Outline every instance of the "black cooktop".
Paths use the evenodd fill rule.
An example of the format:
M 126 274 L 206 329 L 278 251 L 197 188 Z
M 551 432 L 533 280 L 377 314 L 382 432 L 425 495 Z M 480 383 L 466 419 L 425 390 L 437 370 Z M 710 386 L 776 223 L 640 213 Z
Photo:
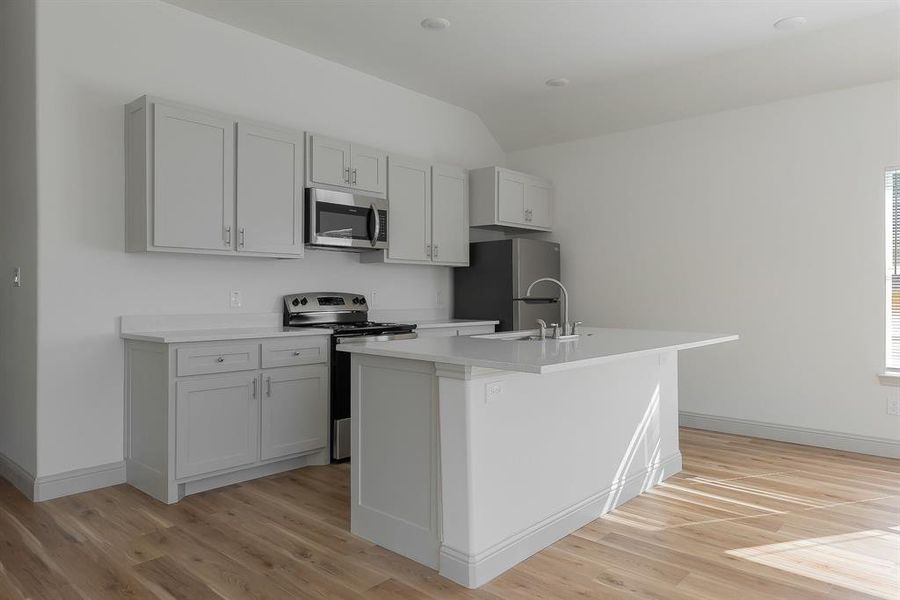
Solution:
M 293 327 L 315 327 L 328 328 L 333 330 L 335 335 L 354 335 L 394 333 L 398 333 L 413 332 L 417 326 L 413 324 L 383 323 L 366 321 L 360 322 L 346 323 L 319 323 L 307 325 L 293 325 Z

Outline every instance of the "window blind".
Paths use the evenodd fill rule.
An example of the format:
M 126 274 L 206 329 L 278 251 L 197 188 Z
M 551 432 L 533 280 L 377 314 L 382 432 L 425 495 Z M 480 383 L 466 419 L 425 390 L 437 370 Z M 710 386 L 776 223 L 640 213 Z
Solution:
M 888 337 L 886 365 L 889 369 L 900 370 L 900 168 L 887 170 L 886 175 L 886 190 L 890 234 L 888 238 L 888 268 L 887 279 L 889 283 L 889 301 L 887 339 Z

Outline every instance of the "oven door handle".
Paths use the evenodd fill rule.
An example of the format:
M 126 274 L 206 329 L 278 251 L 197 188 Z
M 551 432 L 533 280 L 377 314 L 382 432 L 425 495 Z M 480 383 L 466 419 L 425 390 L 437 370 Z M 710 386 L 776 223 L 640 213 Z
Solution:
M 381 233 L 380 226 L 380 221 L 378 211 L 373 202 L 369 208 L 369 216 L 370 222 L 369 231 L 373 233 L 370 236 L 370 242 L 373 247 L 377 244 Z
M 360 336 L 356 336 L 343 338 L 339 337 L 335 339 L 337 344 L 357 343 L 363 343 L 377 341 L 386 341 L 412 339 L 415 339 L 419 336 L 414 332 L 408 333 Z

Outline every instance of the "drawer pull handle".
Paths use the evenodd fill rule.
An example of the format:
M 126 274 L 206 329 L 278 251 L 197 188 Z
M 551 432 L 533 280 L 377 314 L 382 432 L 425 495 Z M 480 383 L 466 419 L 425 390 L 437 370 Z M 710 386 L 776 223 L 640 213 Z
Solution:
M 295 356 L 301 356 L 302 353 L 299 351 L 294 351 L 293 354 Z
M 224 361 L 224 358 L 222 356 L 218 356 L 220 357 L 217 357 L 216 362 L 221 363 L 225 362 Z

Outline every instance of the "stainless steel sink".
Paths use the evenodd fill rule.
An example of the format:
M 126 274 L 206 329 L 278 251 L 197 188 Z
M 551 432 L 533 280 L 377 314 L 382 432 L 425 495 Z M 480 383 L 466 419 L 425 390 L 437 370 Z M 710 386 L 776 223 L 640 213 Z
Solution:
M 508 341 L 542 341 L 537 329 L 531 330 L 510 331 L 497 333 L 474 335 L 469 337 L 478 339 L 482 339 Z M 554 338 L 548 335 L 543 340 L 548 341 L 569 341 L 578 339 L 579 335 L 569 336 L 559 339 Z M 591 336 L 592 333 L 581 334 Z
M 470 337 L 481 339 L 490 339 L 508 341 L 539 341 L 542 339 L 538 334 L 537 330 L 529 330 L 527 331 L 516 331 L 475 335 Z

